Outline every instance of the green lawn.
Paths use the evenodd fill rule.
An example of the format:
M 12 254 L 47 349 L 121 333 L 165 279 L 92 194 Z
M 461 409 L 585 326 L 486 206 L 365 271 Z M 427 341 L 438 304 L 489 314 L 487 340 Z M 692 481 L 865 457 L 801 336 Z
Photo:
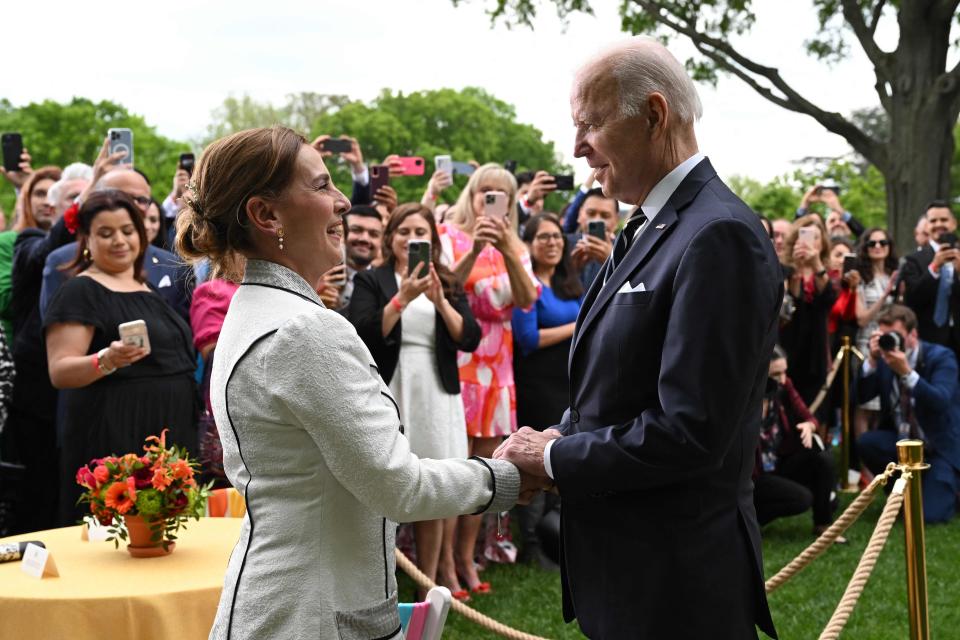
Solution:
M 864 549 L 882 508 L 883 498 L 879 496 L 847 534 L 849 544 L 834 547 L 772 595 L 770 601 L 774 619 L 781 638 L 786 640 L 817 638 L 831 616 Z M 493 584 L 495 592 L 487 596 L 475 596 L 468 605 L 514 628 L 550 638 L 583 638 L 575 625 L 565 625 L 561 619 L 559 575 L 526 566 L 493 565 L 482 576 Z M 841 637 L 859 640 L 887 640 L 908 638 L 902 520 L 895 525 L 868 584 Z M 927 527 L 927 557 L 932 639 L 960 638 L 960 520 L 947 525 Z M 810 515 L 776 521 L 763 529 L 766 576 L 770 577 L 812 541 Z M 444 634 L 449 640 L 495 637 L 451 611 Z M 413 601 L 413 583 L 405 576 L 399 576 L 401 601 Z M 844 506 L 850 502 L 849 496 L 842 496 Z

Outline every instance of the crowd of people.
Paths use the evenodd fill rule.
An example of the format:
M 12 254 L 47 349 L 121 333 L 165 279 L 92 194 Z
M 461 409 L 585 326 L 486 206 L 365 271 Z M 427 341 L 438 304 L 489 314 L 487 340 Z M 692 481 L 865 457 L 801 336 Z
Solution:
M 178 167 L 165 200 L 156 201 L 150 179 L 105 144 L 93 163 L 33 168 L 25 150 L 19 170 L 2 172 L 19 194 L 9 230 L 0 233 L 0 409 L 5 484 L 18 487 L 11 512 L 0 514 L 8 534 L 68 525 L 78 520 L 76 469 L 95 457 L 138 450 L 145 437 L 169 429 L 168 439 L 199 453 L 205 476 L 225 486 L 220 437 L 208 396 L 218 337 L 244 265 L 187 265 L 174 250 L 176 220 L 190 192 L 202 191 L 187 167 Z M 560 192 L 548 171 L 514 173 L 497 164 L 474 165 L 468 182 L 452 205 L 440 202 L 453 177 L 443 170 L 434 171 L 420 202 L 400 203 L 389 182 L 374 182 L 358 141 L 344 136 L 350 147 L 338 156 L 352 171 L 350 207 L 342 216 L 344 260 L 314 283 L 317 295 L 355 327 L 394 397 L 411 451 L 421 458 L 490 458 L 503 439 L 524 425 L 541 431 L 557 424 L 568 405 L 567 363 L 580 306 L 609 255 L 629 207 L 604 195 L 591 176 L 581 188 Z M 811 510 L 815 533 L 829 527 L 836 507 L 837 473 L 832 451 L 842 402 L 835 392 L 811 412 L 844 336 L 865 356 L 854 368 L 857 403 L 851 416 L 857 437 L 851 468 L 865 482 L 896 457 L 895 441 L 903 436 L 924 439 L 931 469 L 924 479 L 926 517 L 933 523 L 953 517 L 960 481 L 960 286 L 955 214 L 948 202 L 933 201 L 916 224 L 916 245 L 898 253 L 889 232 L 865 227 L 840 203 L 841 187 L 824 182 L 805 193 L 793 218 L 763 219 L 785 272 L 779 343 L 771 357 L 754 475 L 756 507 L 760 523 Z M 469 515 L 414 523 L 417 563 L 427 575 L 462 599 L 490 591 L 474 560 L 483 554 L 482 515 Z M 549 492 L 518 508 L 520 559 L 556 568 L 559 500 Z M 121 340 L 119 325 L 139 319 L 146 324 L 150 343 L 139 347 Z M 379 167 L 397 181 L 404 174 L 400 157 L 388 156 Z M 568 198 L 561 211 L 545 211 L 545 197 L 555 191 Z M 327 159 L 334 155 L 322 135 L 311 144 Z M 820 202 L 826 215 L 811 211 Z

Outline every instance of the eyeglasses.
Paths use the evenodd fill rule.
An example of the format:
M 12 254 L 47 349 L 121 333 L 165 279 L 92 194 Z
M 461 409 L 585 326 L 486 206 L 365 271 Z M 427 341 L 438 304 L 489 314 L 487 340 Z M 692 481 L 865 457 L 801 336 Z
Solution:
M 563 238 L 563 235 L 559 233 L 542 233 L 534 236 L 534 240 L 538 242 L 545 243 L 552 241 L 558 242 L 562 242 Z
M 888 247 L 891 243 L 887 240 L 873 240 L 865 242 L 866 248 L 884 247 Z
M 148 208 L 152 201 L 150 197 L 144 196 L 129 196 L 142 210 Z

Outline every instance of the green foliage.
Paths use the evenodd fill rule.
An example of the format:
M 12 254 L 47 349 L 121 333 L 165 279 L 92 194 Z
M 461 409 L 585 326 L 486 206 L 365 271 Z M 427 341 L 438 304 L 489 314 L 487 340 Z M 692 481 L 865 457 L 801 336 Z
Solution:
M 349 103 L 349 97 L 342 95 L 331 95 L 308 92 L 302 92 L 297 94 L 288 94 L 285 104 L 279 107 L 256 101 L 246 94 L 239 98 L 230 95 L 212 114 L 213 121 L 208 127 L 203 146 L 221 137 L 246 129 L 271 126 L 275 124 L 282 124 L 296 130 L 306 132 L 318 118 Z
M 73 162 L 81 161 L 92 165 L 110 128 L 125 127 L 133 130 L 136 167 L 145 173 L 153 184 L 154 196 L 160 199 L 166 196 L 180 153 L 190 151 L 189 145 L 160 136 L 141 116 L 131 113 L 121 105 L 108 101 L 94 102 L 88 99 L 75 97 L 68 103 L 60 103 L 50 100 L 15 108 L 8 100 L 0 100 L 0 131 L 13 131 L 22 133 L 24 144 L 32 156 L 34 168 L 50 165 L 65 166 Z M 0 204 L 8 216 L 13 212 L 15 195 L 12 187 L 4 181 L 0 181 Z
M 832 178 L 841 186 L 840 203 L 867 227 L 887 225 L 885 183 L 882 175 L 872 164 L 862 169 L 852 162 L 834 160 L 821 168 L 798 169 L 788 176 L 780 176 L 765 184 L 748 177 L 734 176 L 728 181 L 730 188 L 736 193 L 756 212 L 770 219 L 781 218 L 792 220 L 806 190 L 827 178 Z M 819 205 L 813 205 L 812 210 L 823 213 Z
M 444 89 L 403 94 L 385 90 L 371 103 L 352 102 L 316 119 L 310 131 L 311 136 L 326 134 L 334 136 L 347 135 L 358 138 L 367 163 L 377 163 L 390 154 L 423 156 L 428 167 L 423 177 L 409 176 L 391 179 L 391 185 L 397 190 L 400 202 L 420 200 L 433 169 L 434 155 L 449 154 L 457 161 L 498 162 L 516 160 L 519 171 L 542 169 L 554 172 L 570 170 L 561 163 L 554 145 L 543 141 L 543 134 L 533 126 L 516 122 L 515 108 L 478 88 L 466 88 L 461 91 Z M 348 166 L 332 161 L 330 167 L 336 184 L 348 189 L 351 181 Z M 453 203 L 467 180 L 459 176 L 454 185 L 443 192 L 442 201 Z

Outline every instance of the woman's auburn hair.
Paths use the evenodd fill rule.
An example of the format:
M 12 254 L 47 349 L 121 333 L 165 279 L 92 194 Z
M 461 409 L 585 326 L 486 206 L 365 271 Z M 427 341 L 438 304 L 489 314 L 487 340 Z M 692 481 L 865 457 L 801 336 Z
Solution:
M 302 135 L 287 127 L 276 126 L 244 130 L 216 140 L 205 149 L 196 165 L 193 176 L 183 198 L 183 205 L 177 217 L 175 242 L 178 253 L 190 263 L 206 259 L 211 262 L 213 276 L 235 281 L 241 280 L 246 260 L 245 254 L 253 248 L 246 212 L 247 202 L 254 196 L 277 200 L 296 175 L 298 155 L 306 140 Z
M 831 242 L 827 235 L 827 231 L 823 220 L 817 213 L 811 213 L 801 217 L 794 221 L 790 232 L 785 241 L 784 250 L 783 263 L 787 266 L 794 267 L 793 250 L 795 245 L 799 237 L 799 230 L 804 227 L 815 226 L 820 230 L 821 238 L 821 249 L 819 253 L 821 261 L 825 266 L 829 264 L 830 253 L 832 246 Z
M 32 201 L 33 192 L 40 181 L 47 180 L 59 181 L 62 176 L 62 171 L 59 167 L 53 166 L 45 166 L 33 172 L 26 181 L 21 191 L 21 197 L 20 216 L 16 221 L 13 229 L 18 232 L 28 228 L 37 228 L 38 226 L 33 210 Z

